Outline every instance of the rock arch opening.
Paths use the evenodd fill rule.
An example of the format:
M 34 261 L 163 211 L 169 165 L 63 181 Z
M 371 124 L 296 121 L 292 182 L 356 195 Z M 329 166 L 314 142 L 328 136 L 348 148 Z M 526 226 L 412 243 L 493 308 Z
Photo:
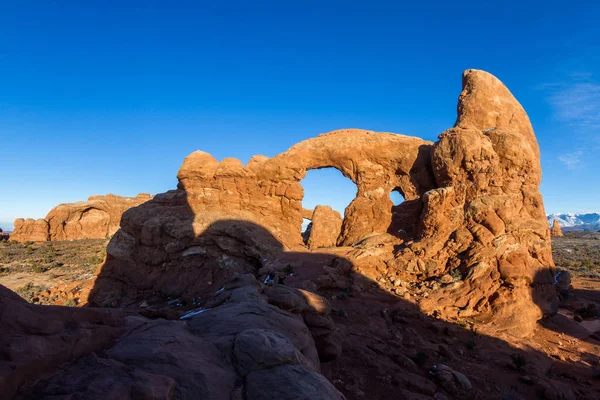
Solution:
M 300 182 L 305 192 L 302 201 L 303 213 L 302 236 L 305 244 L 310 248 L 331 247 L 336 246 L 341 230 L 346 208 L 356 197 L 358 190 L 356 184 L 346 177 L 337 169 L 333 167 L 326 167 L 308 170 L 305 177 Z
M 405 201 L 405 197 L 404 196 L 399 188 L 396 188 L 390 192 L 390 199 L 392 202 L 394 207 L 396 207 L 400 205 Z
M 388 229 L 388 233 L 406 240 L 411 238 L 415 235 L 418 223 L 423 207 L 423 203 L 421 198 L 412 198 L 406 199 L 405 194 L 401 187 L 396 187 L 390 192 L 389 197 L 392 203 L 391 210 L 391 223 Z

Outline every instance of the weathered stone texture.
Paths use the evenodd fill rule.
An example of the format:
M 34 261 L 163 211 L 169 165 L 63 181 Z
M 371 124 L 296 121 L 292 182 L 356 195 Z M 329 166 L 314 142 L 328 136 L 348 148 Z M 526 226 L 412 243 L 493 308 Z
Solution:
M 538 148 L 529 119 L 519 103 L 498 79 L 483 71 L 469 70 L 464 73 L 456 126 L 442 133 L 435 144 L 407 136 L 352 129 L 336 131 L 303 141 L 276 157 L 254 156 L 246 166 L 236 159 L 217 160 L 207 153 L 196 151 L 186 158 L 178 174 L 179 187 L 123 214 L 121 229 L 109 244 L 108 258 L 96 284 L 107 290 L 96 290 L 91 299 L 106 306 L 115 301 L 115 292 L 144 289 L 159 290 L 171 295 L 192 294 L 207 290 L 200 277 L 205 277 L 214 286 L 220 281 L 209 276 L 222 276 L 214 270 L 228 264 L 231 271 L 248 272 L 280 263 L 282 251 L 305 249 L 300 227 L 307 212 L 302 208 L 303 191 L 300 183 L 308 170 L 334 166 L 357 185 L 357 197 L 348 205 L 336 244 L 346 249 L 329 250 L 350 260 L 352 269 L 339 262 L 316 282 L 317 287 L 346 285 L 357 273 L 370 279 L 419 281 L 454 274 L 462 279 L 445 285 L 420 303 L 423 311 L 451 318 L 479 317 L 492 327 L 520 335 L 529 334 L 542 314 L 553 310 L 550 234 L 539 189 L 541 174 Z M 310 234 L 313 248 L 333 245 L 333 227 L 319 240 L 319 210 L 315 210 Z M 394 207 L 388 194 L 397 189 L 407 201 Z M 248 222 L 265 229 L 268 235 L 259 235 Z
M 51 210 L 44 219 L 32 220 L 17 219 L 14 224 L 15 229 L 9 240 L 18 242 L 33 241 L 48 241 L 88 239 L 98 239 L 110 237 L 119 229 L 121 216 L 128 209 L 139 205 L 151 199 L 151 195 L 142 193 L 133 198 L 117 196 L 110 194 L 103 196 L 89 196 L 88 201 L 64 204 L 60 204 Z

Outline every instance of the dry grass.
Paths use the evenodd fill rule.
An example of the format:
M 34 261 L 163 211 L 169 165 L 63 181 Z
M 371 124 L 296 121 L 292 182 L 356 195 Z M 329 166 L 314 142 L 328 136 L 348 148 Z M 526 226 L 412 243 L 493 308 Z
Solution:
M 104 258 L 107 240 L 100 240 L 88 240 L 34 243 L 30 242 L 24 243 L 0 242 L 0 283 L 16 292 L 30 302 L 37 302 L 40 293 L 51 287 L 67 282 L 91 279 Z
M 564 237 L 555 237 L 552 239 L 553 251 L 553 256 L 556 266 L 562 268 L 567 269 L 574 277 L 596 278 L 600 278 L 600 232 L 566 232 Z

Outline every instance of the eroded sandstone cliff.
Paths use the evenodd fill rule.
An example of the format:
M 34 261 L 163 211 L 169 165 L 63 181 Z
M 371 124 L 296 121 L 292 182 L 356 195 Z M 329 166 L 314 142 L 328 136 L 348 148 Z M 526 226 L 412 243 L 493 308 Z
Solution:
M 351 266 L 332 260 L 315 289 L 353 287 L 355 275 L 364 276 L 385 286 L 398 281 L 437 281 L 449 273 L 459 279 L 442 284 L 420 303 L 423 311 L 449 318 L 476 317 L 485 325 L 521 336 L 529 334 L 542 314 L 553 310 L 554 293 L 550 236 L 539 188 L 541 176 L 538 147 L 529 119 L 520 104 L 497 78 L 480 70 L 465 71 L 456 124 L 433 143 L 406 136 L 353 129 L 335 131 L 300 143 L 274 158 L 255 156 L 245 166 L 236 158 L 219 162 L 207 153 L 196 151 L 186 158 L 178 174 L 179 187 L 125 213 L 120 228 L 107 249 L 108 255 L 91 298 L 96 305 L 116 305 L 123 290 L 131 294 L 150 289 L 174 296 L 194 296 L 217 288 L 223 283 L 207 276 L 221 275 L 225 281 L 228 274 L 215 274 L 215 269 L 230 269 L 230 273 L 260 271 L 260 280 L 277 273 L 286 279 L 282 258 L 289 260 L 286 251 L 304 249 L 301 235 L 303 190 L 299 182 L 309 169 L 335 167 L 358 186 L 357 196 L 347 208 L 337 245 L 330 253 L 348 260 Z M 224 219 L 250 222 L 267 230 L 277 243 L 261 243 L 249 229 L 217 222 Z M 397 189 L 407 201 L 394 207 L 388 194 Z M 305 288 L 312 285 L 291 276 L 287 284 Z
M 18 218 L 14 223 L 14 229 L 9 240 L 18 242 L 35 241 L 50 241 L 106 238 L 112 236 L 119 228 L 120 220 L 123 213 L 130 208 L 141 204 L 152 198 L 149 194 L 142 193 L 134 197 L 125 197 L 109 194 L 105 196 L 91 196 L 84 202 L 61 204 L 52 209 L 45 218 L 36 220 Z

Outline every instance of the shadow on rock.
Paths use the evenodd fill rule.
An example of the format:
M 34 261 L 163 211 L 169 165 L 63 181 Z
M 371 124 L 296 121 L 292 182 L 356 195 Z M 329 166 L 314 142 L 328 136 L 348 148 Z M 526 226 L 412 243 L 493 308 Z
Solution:
M 175 218 L 163 223 L 156 237 L 167 237 L 164 244 L 176 243 L 177 251 L 154 271 L 148 265 L 108 258 L 90 298 L 97 304 L 106 301 L 122 310 L 88 308 L 75 310 L 57 307 L 27 305 L 6 289 L 2 299 L 6 307 L 2 313 L 3 364 L 14 372 L 3 377 L 4 393 L 17 393 L 16 398 L 69 398 L 75 394 L 87 398 L 158 399 L 343 399 L 508 398 L 594 398 L 599 386 L 591 360 L 556 360 L 525 340 L 505 340 L 479 334 L 469 321 L 448 322 L 420 312 L 418 295 L 395 296 L 373 280 L 354 272 L 352 263 L 343 256 L 344 248 L 322 249 L 318 252 L 289 251 L 264 228 L 248 221 L 218 220 L 199 232 L 192 219 Z M 61 357 L 43 357 L 28 361 L 21 356 L 32 343 L 50 348 L 67 337 L 73 345 L 53 348 Z M 98 335 L 89 323 L 105 325 L 111 334 Z M 110 319 L 111 323 L 89 319 L 88 314 Z M 28 323 L 13 313 L 33 315 Z M 48 330 L 48 319 L 62 321 Z M 20 321 L 6 325 L 4 320 Z

